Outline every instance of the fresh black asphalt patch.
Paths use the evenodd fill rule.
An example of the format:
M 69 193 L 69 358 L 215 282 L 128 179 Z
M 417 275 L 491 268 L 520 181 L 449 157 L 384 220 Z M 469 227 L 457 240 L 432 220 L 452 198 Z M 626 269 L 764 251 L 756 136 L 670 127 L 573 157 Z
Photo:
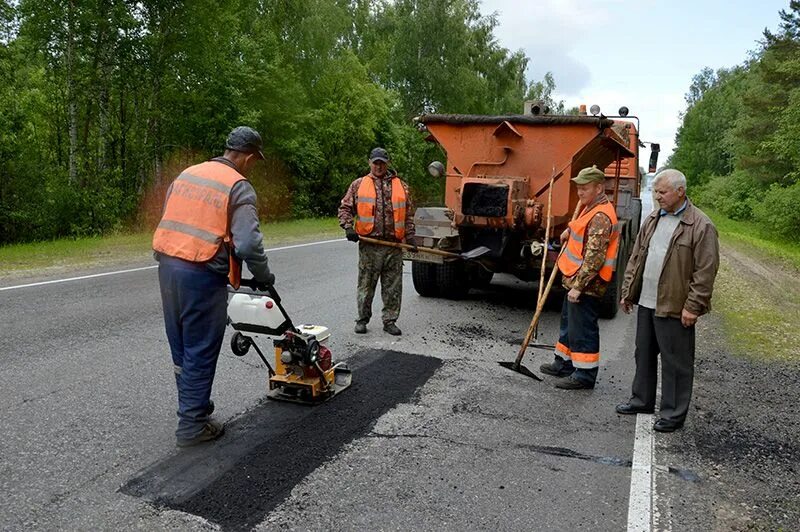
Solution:
M 227 529 L 248 529 L 259 523 L 276 507 L 287 498 L 295 485 L 318 467 L 334 457 L 344 445 L 368 433 L 378 418 L 396 405 L 407 402 L 443 363 L 440 359 L 392 351 L 364 350 L 347 360 L 353 372 L 353 385 L 323 405 L 307 406 L 266 400 L 226 426 L 226 434 L 217 442 L 187 449 L 147 467 L 119 489 L 126 494 L 146 498 L 158 505 L 200 516 Z

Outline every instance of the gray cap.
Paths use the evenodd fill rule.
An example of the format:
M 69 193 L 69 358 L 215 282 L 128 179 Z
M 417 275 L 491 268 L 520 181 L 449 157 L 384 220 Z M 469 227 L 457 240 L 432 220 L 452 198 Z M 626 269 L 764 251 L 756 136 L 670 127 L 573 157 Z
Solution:
M 384 149 L 380 147 L 376 147 L 370 152 L 369 159 L 370 162 L 378 161 L 389 162 L 389 157 L 388 152 Z
M 261 137 L 257 131 L 247 126 L 238 126 L 231 131 L 227 138 L 225 146 L 228 149 L 244 153 L 251 154 L 256 153 L 264 160 L 263 149 L 263 142 Z
M 593 182 L 601 183 L 605 182 L 606 177 L 602 170 L 598 169 L 596 165 L 591 166 L 583 169 L 571 180 L 579 185 L 586 184 Z

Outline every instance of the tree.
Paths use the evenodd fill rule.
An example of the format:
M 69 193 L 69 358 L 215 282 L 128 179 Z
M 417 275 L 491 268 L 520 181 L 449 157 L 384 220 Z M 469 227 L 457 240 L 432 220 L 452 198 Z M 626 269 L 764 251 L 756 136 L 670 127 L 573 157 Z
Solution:
M 716 72 L 705 69 L 693 78 L 693 82 L 686 96 L 688 107 L 683 116 L 683 122 L 676 133 L 676 147 L 668 164 L 684 172 L 692 185 L 703 184 L 711 175 L 725 175 L 733 171 L 733 160 L 734 156 L 731 145 L 731 136 L 737 116 L 741 113 L 741 88 L 747 76 L 747 71 L 743 68 L 735 68 L 730 70 L 721 69 Z

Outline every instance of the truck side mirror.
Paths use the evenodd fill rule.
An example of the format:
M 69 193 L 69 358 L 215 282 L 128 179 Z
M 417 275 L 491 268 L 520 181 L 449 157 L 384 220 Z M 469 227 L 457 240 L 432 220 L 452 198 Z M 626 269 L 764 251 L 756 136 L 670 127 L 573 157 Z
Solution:
M 660 150 L 660 144 L 656 143 L 651 143 L 651 152 L 649 162 L 649 173 L 654 173 L 657 169 L 657 165 L 658 157 Z

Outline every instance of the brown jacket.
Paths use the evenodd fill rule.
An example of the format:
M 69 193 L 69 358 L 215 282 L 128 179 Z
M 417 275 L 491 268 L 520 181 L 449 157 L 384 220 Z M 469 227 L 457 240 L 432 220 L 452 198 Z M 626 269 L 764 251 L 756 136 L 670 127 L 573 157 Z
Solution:
M 719 248 L 717 231 L 710 219 L 689 201 L 681 220 L 672 236 L 665 258 L 657 289 L 656 316 L 680 318 L 683 309 L 698 315 L 706 314 L 711 308 L 712 291 L 719 264 Z M 660 218 L 658 208 L 645 219 L 638 234 L 626 268 L 622 292 L 622 299 L 631 303 L 637 303 L 641 292 L 643 274 L 651 237 Z

